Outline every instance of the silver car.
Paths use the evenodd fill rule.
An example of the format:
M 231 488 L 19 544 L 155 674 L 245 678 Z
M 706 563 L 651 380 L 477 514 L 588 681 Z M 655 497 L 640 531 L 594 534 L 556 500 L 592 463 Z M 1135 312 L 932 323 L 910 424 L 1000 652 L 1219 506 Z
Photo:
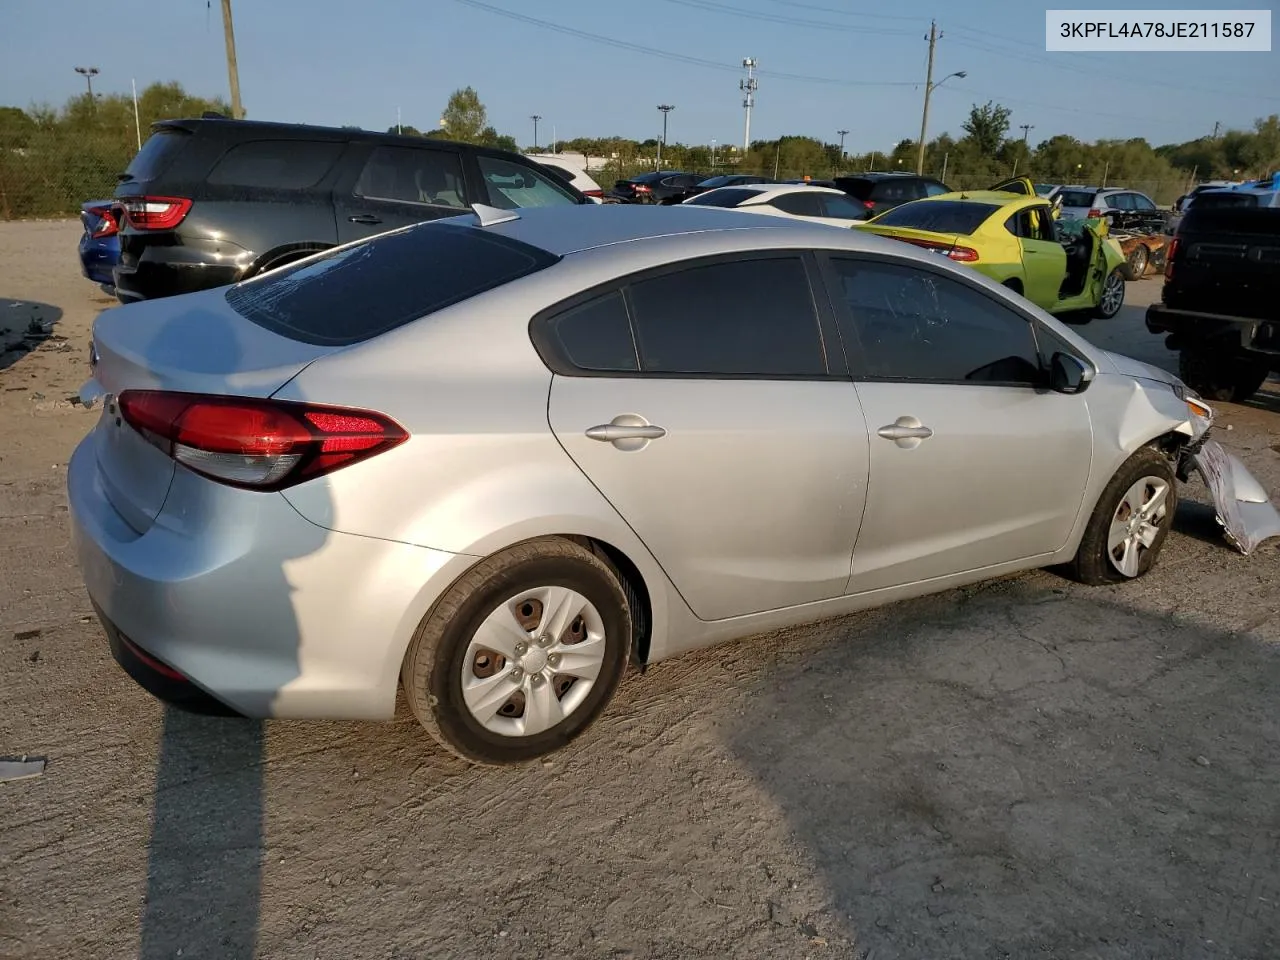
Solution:
M 475 763 L 523 762 L 565 745 L 605 709 L 629 663 L 649 664 L 698 647 L 918 596 L 1015 571 L 1058 564 L 1091 585 L 1136 579 L 1156 561 L 1177 506 L 1177 470 L 1202 437 L 1209 412 L 1168 373 L 1097 349 L 1024 299 L 939 255 L 860 232 L 705 208 L 609 205 L 475 213 L 398 230 L 331 250 L 234 286 L 117 308 L 97 320 L 86 403 L 102 402 L 101 420 L 72 456 L 67 480 L 80 566 L 118 662 L 146 689 L 182 707 L 258 717 L 390 719 L 400 685 L 416 717 L 444 746 Z

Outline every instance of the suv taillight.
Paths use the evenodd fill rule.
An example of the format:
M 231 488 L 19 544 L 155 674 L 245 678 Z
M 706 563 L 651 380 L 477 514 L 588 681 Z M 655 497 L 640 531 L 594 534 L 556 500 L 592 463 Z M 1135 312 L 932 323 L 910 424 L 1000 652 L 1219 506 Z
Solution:
M 1171 242 L 1166 252 L 1166 258 L 1164 276 L 1166 280 L 1172 279 L 1174 274 L 1174 262 L 1180 245 L 1180 241 L 1176 236 Z
M 331 472 L 384 452 L 408 439 L 408 433 L 390 418 L 376 412 L 306 403 L 164 391 L 126 390 L 117 399 L 123 418 L 147 440 L 176 461 L 213 480 L 233 486 L 256 490 L 279 490 Z
M 185 198 L 162 197 L 156 196 L 120 198 L 119 204 L 130 226 L 136 229 L 147 230 L 166 230 L 175 228 L 181 223 L 191 208 L 192 200 Z

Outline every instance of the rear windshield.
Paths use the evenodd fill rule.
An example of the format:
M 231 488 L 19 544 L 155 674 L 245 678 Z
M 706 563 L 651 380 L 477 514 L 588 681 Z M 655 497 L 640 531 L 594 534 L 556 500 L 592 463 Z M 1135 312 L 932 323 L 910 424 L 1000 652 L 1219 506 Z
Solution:
M 1195 198 L 1194 206 L 1199 209 L 1212 209 L 1258 207 L 1260 198 L 1254 194 L 1230 192 L 1204 192 Z
M 306 343 L 341 346 L 365 341 L 434 312 L 543 269 L 559 259 L 546 251 L 474 228 L 442 223 L 424 223 L 338 249 L 309 262 L 281 268 L 232 287 L 225 294 L 228 304 L 242 316 L 278 334 Z
M 1001 209 L 999 205 L 955 200 L 922 200 L 901 205 L 886 212 L 875 219 L 874 223 L 889 226 L 911 228 L 941 233 L 970 234 L 989 218 Z
M 868 200 L 876 182 L 859 178 L 837 178 L 835 182 L 840 189 L 860 200 Z
M 135 156 L 119 179 L 123 181 L 129 180 L 141 182 L 155 179 L 169 164 L 189 141 L 192 134 L 178 128 L 162 128 L 150 137 Z
M 737 206 L 744 201 L 758 195 L 758 191 L 736 188 L 723 187 L 698 195 L 685 202 L 689 205 L 698 205 L 729 208 Z
M 1062 190 L 1055 196 L 1055 200 L 1060 200 L 1063 207 L 1084 208 L 1090 208 L 1093 204 L 1095 193 L 1091 191 L 1069 190 Z

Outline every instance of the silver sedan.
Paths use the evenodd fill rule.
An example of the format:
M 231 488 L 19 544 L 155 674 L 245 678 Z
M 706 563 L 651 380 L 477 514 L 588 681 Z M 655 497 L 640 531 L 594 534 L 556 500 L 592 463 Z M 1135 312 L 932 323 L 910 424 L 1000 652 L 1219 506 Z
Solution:
M 447 748 L 476 763 L 523 762 L 565 745 L 605 709 L 629 663 L 649 664 L 691 649 L 947 589 L 1018 570 L 1055 565 L 1091 585 L 1141 577 L 1157 559 L 1177 505 L 1177 472 L 1203 437 L 1210 413 L 1168 373 L 1099 350 L 1020 297 L 938 255 L 862 233 L 712 209 L 609 205 L 470 213 L 342 246 L 231 287 L 121 307 L 98 318 L 86 402 L 103 404 L 101 421 L 75 452 L 67 477 L 80 565 L 117 661 L 148 691 L 186 708 L 259 717 L 390 719 L 400 685 L 416 717 Z

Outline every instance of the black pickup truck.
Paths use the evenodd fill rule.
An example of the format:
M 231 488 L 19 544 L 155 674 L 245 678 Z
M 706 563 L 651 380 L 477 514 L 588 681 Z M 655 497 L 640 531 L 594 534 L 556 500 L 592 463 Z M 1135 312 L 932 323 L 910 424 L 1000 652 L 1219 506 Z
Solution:
M 1251 396 L 1262 386 L 1270 372 L 1280 372 L 1280 208 L 1219 207 L 1202 209 L 1194 204 L 1182 219 L 1167 256 L 1162 302 L 1148 307 L 1145 324 L 1151 333 L 1166 334 L 1166 346 L 1179 352 L 1179 373 L 1185 384 L 1207 399 L 1239 402 Z

